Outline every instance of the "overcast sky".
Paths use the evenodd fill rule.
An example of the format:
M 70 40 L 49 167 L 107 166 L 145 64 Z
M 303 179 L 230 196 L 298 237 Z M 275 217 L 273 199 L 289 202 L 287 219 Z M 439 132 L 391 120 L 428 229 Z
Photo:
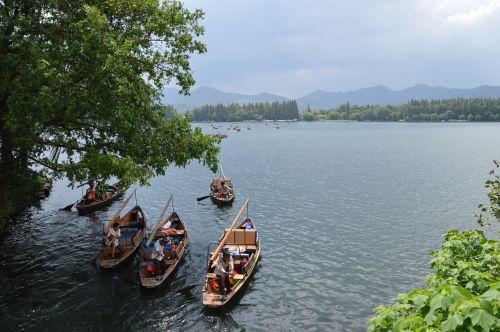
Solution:
M 227 91 L 251 94 L 265 92 L 296 98 L 315 90 L 347 91 L 381 84 L 393 89 L 400 89 L 420 83 L 437 86 L 468 88 L 486 84 L 500 86 L 500 0 L 280 0 L 185 0 L 186 7 L 203 9 L 205 13 L 204 25 L 206 29 L 203 39 L 209 48 L 206 54 L 193 57 L 192 63 L 198 86 L 209 86 Z

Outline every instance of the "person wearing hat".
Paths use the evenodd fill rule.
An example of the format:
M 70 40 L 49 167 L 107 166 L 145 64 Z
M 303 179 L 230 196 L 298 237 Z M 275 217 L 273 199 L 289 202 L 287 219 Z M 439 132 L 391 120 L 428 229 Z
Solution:
M 154 263 L 155 273 L 155 275 L 159 275 L 165 270 L 164 255 L 164 246 L 166 242 L 164 238 L 160 238 L 155 242 L 151 256 L 152 259 Z
M 229 276 L 231 275 L 234 267 L 233 259 L 228 249 L 224 249 L 222 253 L 223 254 L 219 254 L 216 260 L 211 267 L 215 268 L 214 272 L 216 276 L 220 295 L 225 295 L 225 289 L 227 289 L 227 293 L 231 293 L 231 288 Z

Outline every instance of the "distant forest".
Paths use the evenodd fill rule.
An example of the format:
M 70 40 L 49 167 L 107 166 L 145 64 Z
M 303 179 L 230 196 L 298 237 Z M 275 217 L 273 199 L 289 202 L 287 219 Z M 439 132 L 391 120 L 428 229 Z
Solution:
M 383 106 L 377 105 L 360 106 L 356 105 L 352 106 L 348 103 L 333 109 L 313 111 L 309 109 L 301 114 L 300 120 L 307 121 L 332 120 L 384 121 L 425 121 L 429 122 L 448 121 L 500 121 L 500 99 L 480 98 L 467 99 L 459 98 L 454 99 L 440 100 L 413 100 L 405 104 L 397 105 L 387 105 Z
M 238 104 L 234 103 L 227 105 L 220 104 L 214 105 L 207 105 L 196 108 L 190 111 L 192 121 L 199 122 L 207 121 L 222 122 L 230 122 L 250 120 L 254 120 L 258 121 L 263 120 L 290 120 L 299 119 L 299 112 L 296 101 L 291 101 L 275 102 L 271 103 L 267 102 L 261 103 Z

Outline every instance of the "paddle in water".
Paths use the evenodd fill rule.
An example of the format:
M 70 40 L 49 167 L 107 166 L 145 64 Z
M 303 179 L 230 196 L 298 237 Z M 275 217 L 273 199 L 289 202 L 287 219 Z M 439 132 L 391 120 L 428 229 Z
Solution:
M 69 211 L 71 210 L 73 206 L 77 204 L 80 200 L 79 200 L 59 210 Z M 79 188 L 90 183 L 91 182 L 86 182 L 84 183 L 83 183 L 77 186 L 77 188 Z
M 75 201 L 77 202 L 72 203 L 69 205 L 61 209 L 62 210 L 66 211 L 70 211 L 74 205 L 78 203 L 80 201 Z
M 196 199 L 198 202 L 206 199 L 212 196 L 210 195 L 206 196 L 203 196 Z

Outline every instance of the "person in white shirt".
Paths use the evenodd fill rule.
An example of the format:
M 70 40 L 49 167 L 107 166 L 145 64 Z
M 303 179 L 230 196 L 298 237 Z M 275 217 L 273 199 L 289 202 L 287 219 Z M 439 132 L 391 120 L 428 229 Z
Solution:
M 229 276 L 231 275 L 234 267 L 233 258 L 228 250 L 224 250 L 222 254 L 219 254 L 216 260 L 211 267 L 215 268 L 214 273 L 216 274 L 219 290 L 220 295 L 225 295 L 225 289 L 227 289 L 227 293 L 231 293 L 231 288 Z
M 243 227 L 245 229 L 253 229 L 253 225 L 251 221 L 249 220 L 251 219 L 247 219 L 244 224 Z
M 165 269 L 164 256 L 164 251 L 163 253 L 165 242 L 164 238 L 159 238 L 155 243 L 153 247 L 153 251 L 151 255 L 152 260 L 153 259 L 155 270 L 155 275 L 158 275 L 162 273 Z
M 123 251 L 119 247 L 119 239 L 121 235 L 120 229 L 119 227 L 119 223 L 115 222 L 109 230 L 106 236 L 106 246 L 112 246 L 112 252 L 111 257 L 115 259 L 115 251 L 117 247 L 120 251 Z

